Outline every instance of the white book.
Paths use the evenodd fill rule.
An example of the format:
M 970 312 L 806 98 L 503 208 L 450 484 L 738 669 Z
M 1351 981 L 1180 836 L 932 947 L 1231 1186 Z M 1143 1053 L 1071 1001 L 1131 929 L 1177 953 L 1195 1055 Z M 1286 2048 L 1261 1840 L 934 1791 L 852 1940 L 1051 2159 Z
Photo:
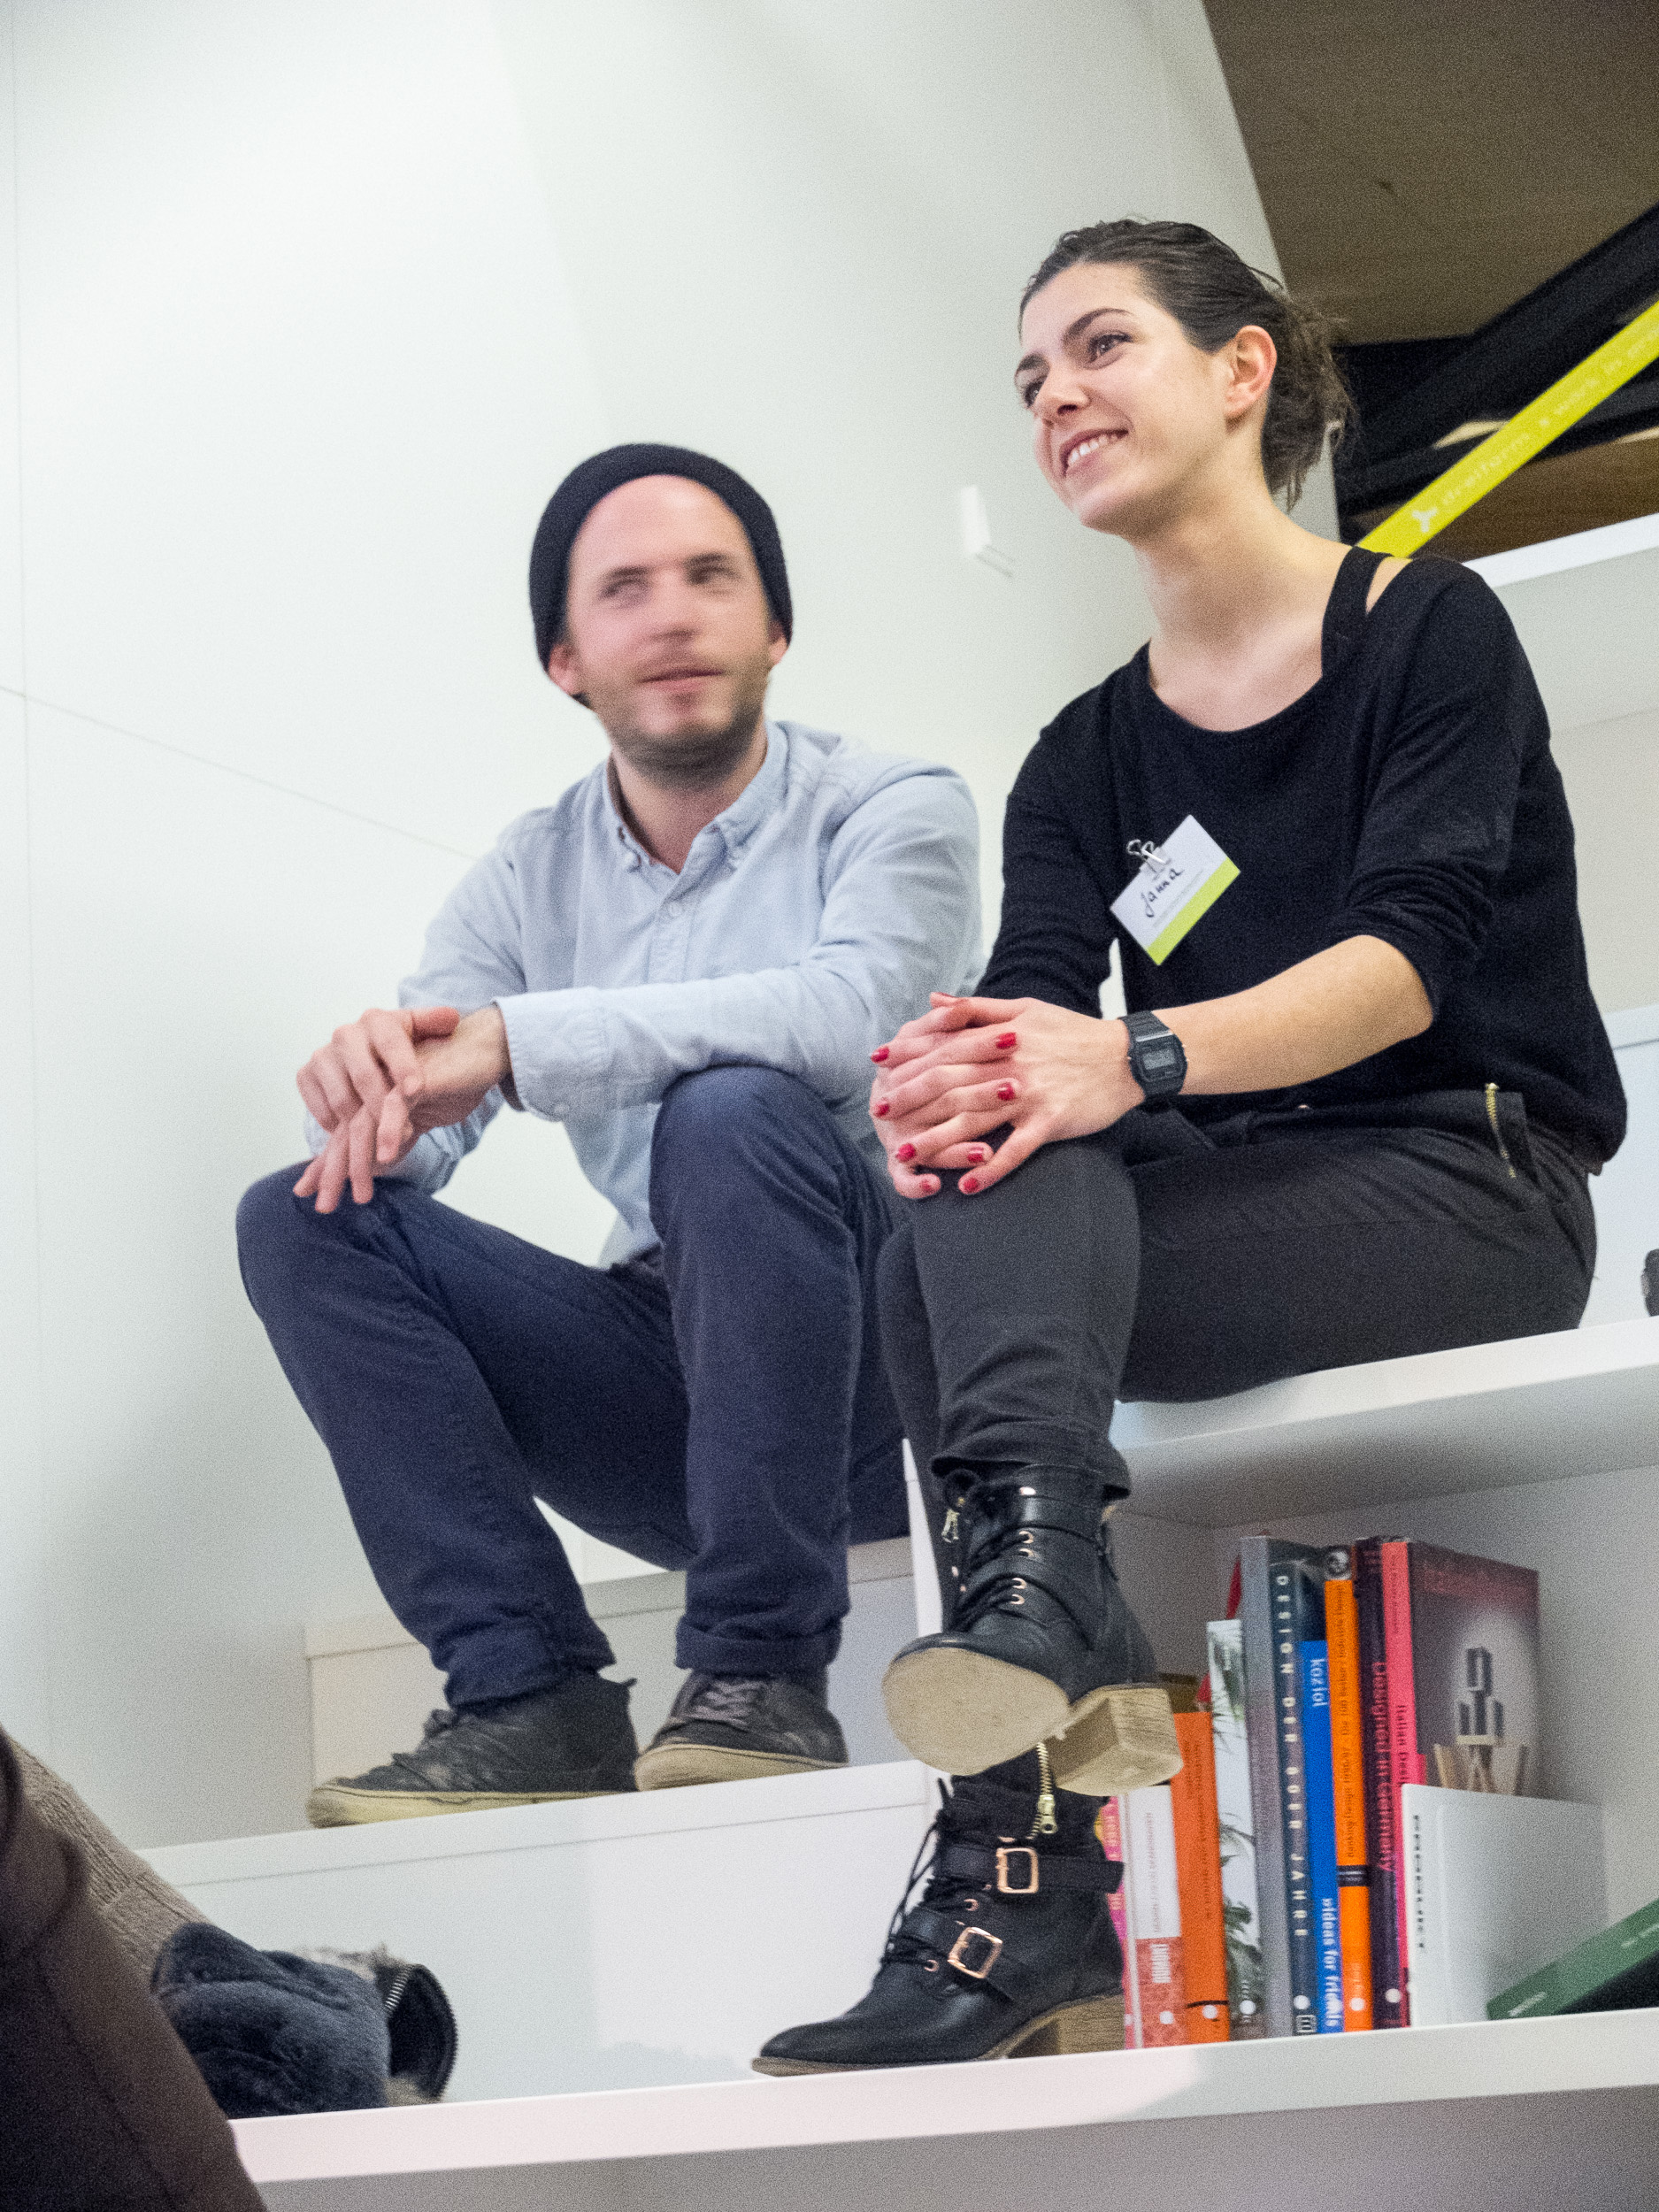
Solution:
M 1601 1807 L 1411 1784 L 1402 1789 L 1402 1843 L 1406 1888 L 1408 1985 L 1414 2027 L 1485 2021 L 1486 2001 L 1608 1926 L 1602 1816 Z
M 1179 1883 L 1171 1793 L 1168 1783 L 1127 1793 L 1120 1801 L 1130 1880 L 1128 1908 L 1131 1957 L 1126 1965 L 1140 2048 L 1185 2043 L 1186 2008 Z
M 1245 1696 L 1242 1623 L 1237 1618 L 1208 1624 L 1208 1661 L 1218 1821 L 1231 2030 L 1234 2039 L 1263 2033 L 1262 1952 Z

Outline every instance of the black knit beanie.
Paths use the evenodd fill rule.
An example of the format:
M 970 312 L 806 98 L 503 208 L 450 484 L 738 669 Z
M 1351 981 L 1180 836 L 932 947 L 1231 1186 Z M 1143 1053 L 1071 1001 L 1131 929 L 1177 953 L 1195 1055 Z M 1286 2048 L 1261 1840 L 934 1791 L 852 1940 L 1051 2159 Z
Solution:
M 580 527 L 593 508 L 611 491 L 630 481 L 654 474 L 684 477 L 708 488 L 733 511 L 746 531 L 772 615 L 788 639 L 792 634 L 792 605 L 781 541 L 770 506 L 739 473 L 720 462 L 691 450 L 664 444 L 634 443 L 614 447 L 581 462 L 563 481 L 547 505 L 536 533 L 530 560 L 529 591 L 539 664 L 544 671 L 565 616 L 570 551 Z

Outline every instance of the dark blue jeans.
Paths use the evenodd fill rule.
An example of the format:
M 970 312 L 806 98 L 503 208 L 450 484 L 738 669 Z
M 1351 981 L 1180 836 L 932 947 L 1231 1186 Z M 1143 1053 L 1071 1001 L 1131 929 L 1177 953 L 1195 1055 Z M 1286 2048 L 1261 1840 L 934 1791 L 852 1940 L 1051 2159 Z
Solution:
M 890 1188 L 803 1083 L 772 1070 L 741 1065 L 685 1077 L 666 1094 L 655 1125 L 650 1195 L 663 1263 L 599 1270 L 557 1256 L 391 1180 L 328 1217 L 291 1196 L 292 1168 L 250 1189 L 237 1215 L 243 1280 L 289 1380 L 331 1454 L 360 1538 L 388 1603 L 448 1676 L 450 1702 L 460 1707 L 549 1686 L 571 1666 L 599 1668 L 613 1660 L 537 1499 L 588 1532 L 662 1567 L 688 1571 L 679 1663 L 726 1672 L 808 1672 L 833 1660 L 848 1602 L 846 1545 L 905 1532 L 900 1423 L 881 1368 L 874 1266 L 897 1210 Z

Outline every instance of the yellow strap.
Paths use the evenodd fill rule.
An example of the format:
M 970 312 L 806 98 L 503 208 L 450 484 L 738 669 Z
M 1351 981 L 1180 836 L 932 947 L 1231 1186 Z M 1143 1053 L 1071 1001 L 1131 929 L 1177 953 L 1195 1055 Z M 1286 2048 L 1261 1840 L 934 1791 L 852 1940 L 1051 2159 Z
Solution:
M 1655 303 L 1460 459 L 1360 541 L 1365 549 L 1393 556 L 1407 557 L 1480 499 L 1659 356 L 1659 301 Z

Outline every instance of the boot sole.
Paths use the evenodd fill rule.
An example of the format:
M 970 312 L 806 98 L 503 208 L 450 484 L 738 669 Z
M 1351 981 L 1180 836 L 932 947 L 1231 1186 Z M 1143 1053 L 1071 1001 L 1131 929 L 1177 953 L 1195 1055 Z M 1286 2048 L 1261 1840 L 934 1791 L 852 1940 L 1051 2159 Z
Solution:
M 1025 2024 L 1011 2036 L 979 2055 L 981 2060 L 1066 2055 L 1122 2051 L 1125 2039 L 1125 2001 L 1120 1994 L 1056 2008 Z M 751 2061 L 751 2070 L 776 2077 L 878 2070 L 867 2067 L 762 2056 Z
M 884 1701 L 893 1732 L 918 1760 L 942 1773 L 972 1775 L 1011 1759 L 1048 1740 L 1056 1786 L 1087 1795 L 1111 1795 L 1169 1779 L 1182 1765 L 1167 1692 L 1156 1685 L 1108 1685 L 1071 1703 L 1048 1677 L 977 1652 L 949 1647 L 919 1650 L 894 1661 L 883 1679 Z
M 634 1763 L 635 1788 L 647 1791 L 833 1770 L 847 1763 L 707 1746 L 670 1744 L 648 1748 Z
M 311 1792 L 305 1808 L 308 1824 L 314 1828 L 330 1828 L 476 1811 L 489 1810 L 626 1793 L 620 1790 L 565 1791 L 523 1793 L 443 1792 L 397 1793 L 349 1789 L 337 1785 L 323 1785 Z

